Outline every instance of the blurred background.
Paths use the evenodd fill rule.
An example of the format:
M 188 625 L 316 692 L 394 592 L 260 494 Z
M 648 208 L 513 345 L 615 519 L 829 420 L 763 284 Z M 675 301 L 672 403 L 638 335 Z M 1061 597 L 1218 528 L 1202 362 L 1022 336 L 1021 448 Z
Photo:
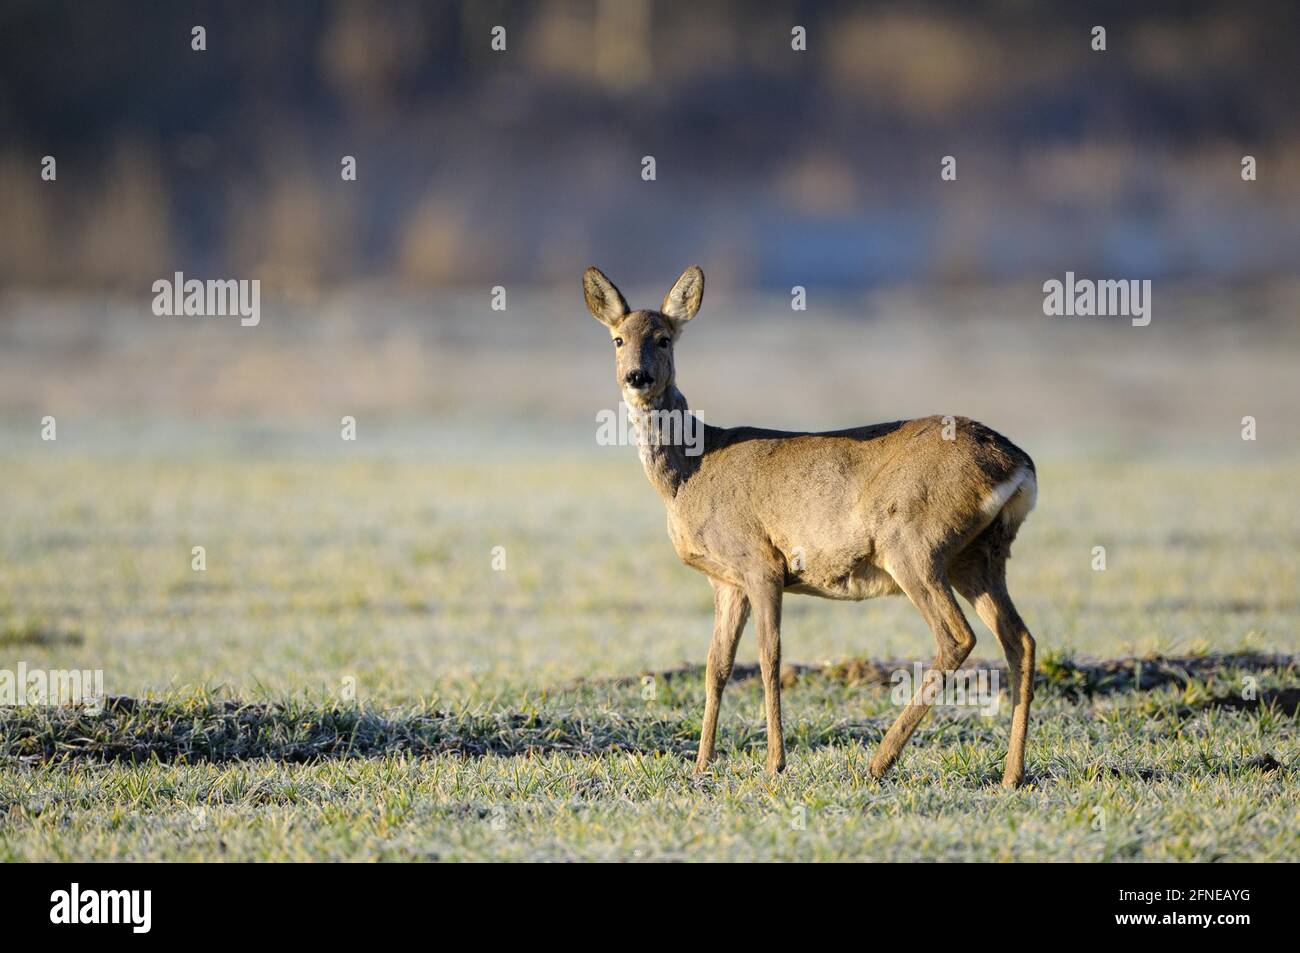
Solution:
M 1239 281 L 1295 270 L 1300 250 L 1300 70 L 1293 49 L 1300 13 L 1294 2 L 1035 3 L 1006 0 L 901 3 L 600 0 L 110 4 L 9 0 L 0 12 L 0 278 L 13 285 L 130 289 L 177 268 L 198 275 L 254 274 L 285 292 L 376 277 L 418 289 L 517 283 L 573 285 L 575 263 L 599 258 L 613 271 L 670 281 L 687 259 L 706 262 L 711 279 L 746 288 L 859 288 L 886 284 L 1002 280 L 1064 269 Z M 57 188 L 33 174 L 47 153 L 59 161 Z M 1243 185 L 1239 161 L 1246 152 L 1259 158 L 1259 182 Z M 958 157 L 959 185 L 939 182 L 941 156 Z M 340 181 L 340 156 L 357 156 L 358 181 Z M 640 180 L 642 156 L 656 156 L 657 182 Z M 1107 51 L 1090 49 L 1092 25 L 1107 27 Z M 191 51 L 191 26 L 206 27 L 207 51 Z M 791 51 L 792 26 L 806 27 L 807 52 Z M 490 49 L 493 26 L 505 26 L 507 50 Z
M 709 278 L 704 317 L 683 350 L 683 388 L 709 419 L 813 427 L 937 411 L 960 399 L 963 411 L 1050 435 L 1158 439 L 1180 429 L 1190 436 L 1290 404 L 1300 233 L 1300 71 L 1292 49 L 1300 8 L 1280 2 L 1029 3 L 1012 0 L 898 3 L 600 0 L 112 4 L 9 0 L 0 12 L 0 416 L 89 408 L 147 419 L 194 416 L 283 419 L 345 409 L 396 419 L 547 418 L 587 428 L 592 399 L 615 400 L 599 329 L 584 324 L 578 275 L 596 262 L 641 306 L 654 305 L 685 264 L 700 262 Z M 1041 283 L 1064 273 L 1155 281 L 1154 325 L 1043 318 Z M 150 283 L 178 271 L 195 278 L 259 278 L 264 323 L 244 330 L 227 320 L 154 318 Z M 1210 424 L 1203 401 L 1242 398 Z M 1256 156 L 1259 180 L 1242 182 L 1241 157 Z M 957 182 L 939 180 L 944 155 L 957 158 Z M 790 311 L 792 286 L 806 288 L 807 312 Z M 57 158 L 57 182 L 41 181 L 43 156 Z M 342 156 L 356 157 L 357 181 L 340 178 Z M 1106 51 L 1092 50 L 1092 25 L 1106 26 Z M 507 289 L 505 312 L 490 309 L 494 286 Z M 792 51 L 793 27 L 805 27 L 807 52 Z M 191 49 L 193 26 L 206 28 L 206 51 Z M 656 158 L 656 181 L 641 179 L 645 155 Z M 493 27 L 505 27 L 505 52 L 491 49 Z M 1289 414 L 1273 424 L 1295 437 Z
M 677 561 L 663 533 L 663 511 L 630 447 L 596 445 L 597 414 L 618 402 L 609 337 L 582 306 L 581 271 L 597 263 L 638 307 L 654 307 L 689 263 L 708 275 L 703 309 L 677 347 L 679 385 L 707 422 L 817 430 L 936 413 L 968 414 L 1005 433 L 1037 459 L 1041 496 L 1013 560 L 1013 591 L 1045 648 L 1099 653 L 1296 646 L 1300 633 L 1299 385 L 1300 337 L 1300 5 L 1278 2 L 1035 3 L 998 0 L 893 3 L 600 0 L 109 4 L 7 0 L 0 10 L 0 657 L 108 668 L 112 692 L 218 681 L 245 695 L 338 684 L 340 673 L 358 674 L 371 697 L 407 700 L 440 687 L 469 695 L 701 659 L 710 610 L 709 587 Z M 791 660 L 928 654 L 931 635 L 901 599 L 859 613 L 813 600 L 791 600 Z M 1044 316 L 1042 283 L 1065 275 L 1152 281 L 1151 322 Z M 152 283 L 180 271 L 188 278 L 260 280 L 261 318 L 154 316 Z M 208 570 L 191 571 L 192 546 L 207 546 Z M 956 157 L 957 180 L 940 180 L 942 157 Z M 1094 569 L 1094 547 L 1108 548 L 1111 572 Z M 56 157 L 57 180 L 41 180 L 42 157 Z M 342 157 L 356 157 L 356 182 L 340 177 Z M 1256 157 L 1257 181 L 1242 181 L 1244 155 Z M 357 440 L 341 440 L 342 418 L 355 417 Z M 206 51 L 191 49 L 194 26 L 206 28 Z M 1092 50 L 1095 25 L 1106 27 L 1106 51 Z M 791 49 L 794 27 L 806 29 L 806 52 Z
M 1107 411 L 1082 423 L 1099 430 L 1131 420 L 1134 402 L 1167 421 L 1168 387 L 1190 368 L 1168 338 L 1142 355 L 1170 323 L 1232 323 L 1229 345 L 1262 319 L 1293 319 L 1300 246 L 1300 71 L 1291 47 L 1300 19 L 1295 3 L 1033 3 L 997 0 L 897 4 L 615 0 L 488 2 L 84 4 L 11 0 L 0 13 L 0 331 L 9 357 L 0 391 L 6 412 L 58 403 L 247 415 L 273 396 L 277 414 L 310 409 L 331 395 L 359 409 L 417 416 L 466 404 L 568 418 L 578 405 L 536 401 L 535 379 L 509 400 L 521 377 L 556 376 L 548 345 L 569 358 L 580 340 L 601 348 L 593 328 L 580 327 L 579 272 L 596 261 L 642 306 L 653 305 L 686 263 L 700 262 L 709 278 L 705 328 L 721 313 L 800 321 L 802 335 L 780 328 L 756 353 L 825 335 L 836 343 L 817 362 L 845 355 L 880 384 L 821 393 L 822 381 L 769 369 L 788 399 L 767 414 L 775 423 L 835 424 L 878 406 L 877 416 L 928 413 L 931 403 L 888 399 L 917 374 L 891 354 L 937 319 L 945 336 L 916 353 L 935 387 L 945 382 L 944 353 L 964 368 L 981 341 L 998 354 L 1034 335 L 1066 335 L 1034 346 L 1069 349 L 1076 368 L 1111 362 L 1113 333 L 1143 366 L 1093 396 Z M 1155 281 L 1155 328 L 1138 333 L 1113 320 L 1078 329 L 1044 326 L 1040 286 L 1065 272 Z M 199 278 L 260 278 L 267 322 L 250 337 L 220 321 L 154 319 L 150 283 L 177 271 Z M 756 364 L 696 398 L 702 410 L 752 407 Z M 595 364 L 565 360 L 584 401 L 597 380 Z M 146 377 L 128 371 L 148 347 L 166 355 Z M 993 367 L 983 387 L 1032 385 L 1004 379 L 1025 369 Z M 719 342 L 744 365 L 735 316 Z M 789 311 L 792 286 L 807 288 L 808 312 Z M 1256 156 L 1259 181 L 1242 182 L 1241 157 Z M 957 182 L 939 180 L 942 156 L 957 158 Z M 489 309 L 492 287 L 508 290 L 505 313 Z M 57 158 L 57 182 L 40 179 L 44 155 Z M 341 179 L 342 156 L 356 157 L 357 181 Z M 1105 25 L 1107 50 L 1093 51 L 1091 26 Z M 206 28 L 206 51 L 191 49 L 193 25 Z M 794 26 L 805 27 L 807 52 L 791 50 Z M 1080 409 L 1076 393 L 1040 410 Z M 645 155 L 656 158 L 656 181 L 641 179 Z M 496 25 L 505 27 L 505 52 L 490 45 Z M 990 322 L 1010 319 L 1008 333 L 986 334 Z M 965 341 L 956 324 L 980 324 Z M 1042 391 L 1061 374 L 1045 368 Z

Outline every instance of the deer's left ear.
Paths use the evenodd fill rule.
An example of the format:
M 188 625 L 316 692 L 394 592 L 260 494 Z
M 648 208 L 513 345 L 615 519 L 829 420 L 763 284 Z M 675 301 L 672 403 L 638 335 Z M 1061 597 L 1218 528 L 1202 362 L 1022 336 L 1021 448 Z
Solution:
M 661 310 L 664 315 L 679 324 L 687 322 L 695 316 L 701 305 L 704 286 L 704 274 L 698 266 L 692 266 L 685 270 L 665 297 Z

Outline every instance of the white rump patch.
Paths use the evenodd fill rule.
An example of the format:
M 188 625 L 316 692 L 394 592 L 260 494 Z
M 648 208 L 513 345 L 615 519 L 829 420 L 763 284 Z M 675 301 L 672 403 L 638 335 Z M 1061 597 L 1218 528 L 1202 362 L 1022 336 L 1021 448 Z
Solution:
M 1037 494 L 1037 485 L 1034 473 L 1027 468 L 1020 468 L 1011 478 L 993 488 L 982 502 L 981 507 L 984 513 L 991 519 L 1001 514 L 1004 521 L 1017 526 L 1035 506 Z

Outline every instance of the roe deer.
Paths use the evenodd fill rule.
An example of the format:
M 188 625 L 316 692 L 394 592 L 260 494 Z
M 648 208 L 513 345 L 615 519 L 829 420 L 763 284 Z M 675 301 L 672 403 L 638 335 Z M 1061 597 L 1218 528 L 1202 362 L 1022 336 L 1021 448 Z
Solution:
M 929 708 L 944 674 L 960 667 L 976 640 L 953 594 L 954 588 L 969 600 L 999 641 L 1007 657 L 1013 712 L 1003 784 L 1014 787 L 1024 780 L 1024 751 L 1035 670 L 1035 643 L 1008 595 L 1004 574 L 1010 546 L 1036 499 L 1036 472 L 1031 458 L 1001 435 L 970 419 L 932 417 L 823 433 L 790 433 L 747 427 L 723 428 L 703 425 L 703 446 L 687 448 L 664 437 L 673 416 L 689 413 L 686 400 L 675 384 L 673 349 L 684 325 L 696 315 L 702 302 L 704 275 L 697 266 L 685 270 L 657 310 L 630 310 L 620 291 L 594 266 L 584 274 L 584 296 L 591 314 L 608 327 L 615 347 L 616 378 L 637 429 L 641 460 L 648 478 L 665 502 L 669 537 L 681 561 L 707 575 L 714 591 L 715 621 L 706 670 L 706 698 L 696 771 L 704 772 L 714 754 L 721 697 L 732 670 L 738 642 L 750 611 L 755 615 L 767 722 L 767 772 L 778 773 L 785 765 L 780 698 L 780 619 L 784 591 L 852 601 L 901 592 L 909 597 L 933 632 L 938 651 L 920 686 L 885 735 L 869 766 L 877 779 L 890 767 Z

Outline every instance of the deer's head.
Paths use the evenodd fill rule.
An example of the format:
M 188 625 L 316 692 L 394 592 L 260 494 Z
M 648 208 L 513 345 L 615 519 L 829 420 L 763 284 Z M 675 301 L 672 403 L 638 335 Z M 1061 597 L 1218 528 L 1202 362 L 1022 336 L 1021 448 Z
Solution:
M 673 348 L 682 328 L 698 311 L 702 300 L 704 276 L 699 266 L 692 266 L 681 275 L 664 299 L 660 310 L 630 311 L 624 298 L 615 285 L 596 267 L 586 269 L 583 281 L 586 304 L 593 316 L 608 328 L 614 346 L 616 379 L 629 406 L 646 409 L 675 382 Z

